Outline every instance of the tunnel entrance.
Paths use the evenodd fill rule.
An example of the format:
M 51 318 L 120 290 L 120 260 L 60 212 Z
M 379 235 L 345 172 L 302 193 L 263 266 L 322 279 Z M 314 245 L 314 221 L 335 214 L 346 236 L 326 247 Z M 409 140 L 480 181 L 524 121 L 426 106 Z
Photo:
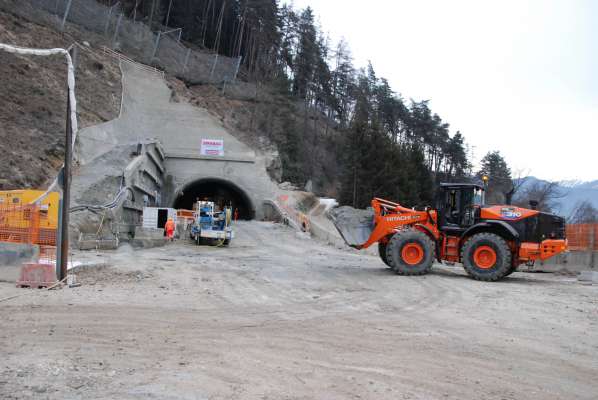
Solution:
M 228 205 L 232 205 L 233 211 L 238 210 L 238 219 L 245 220 L 252 220 L 255 216 L 255 210 L 251 200 L 245 191 L 229 181 L 216 178 L 207 178 L 198 180 L 186 185 L 176 198 L 173 205 L 174 209 L 185 209 L 192 210 L 194 203 L 198 200 L 206 200 L 213 201 L 221 207 Z

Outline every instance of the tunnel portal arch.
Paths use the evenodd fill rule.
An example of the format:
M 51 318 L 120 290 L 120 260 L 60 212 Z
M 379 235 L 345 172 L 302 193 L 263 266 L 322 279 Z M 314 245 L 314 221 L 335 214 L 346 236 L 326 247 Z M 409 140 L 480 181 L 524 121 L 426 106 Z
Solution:
M 238 210 L 238 219 L 245 220 L 251 220 L 255 218 L 255 208 L 250 196 L 246 191 L 236 184 L 228 180 L 220 178 L 211 177 L 196 179 L 187 183 L 179 190 L 174 197 L 172 207 L 176 209 L 187 209 L 191 210 L 195 201 L 207 199 L 221 206 L 227 205 L 231 205 L 234 210 Z

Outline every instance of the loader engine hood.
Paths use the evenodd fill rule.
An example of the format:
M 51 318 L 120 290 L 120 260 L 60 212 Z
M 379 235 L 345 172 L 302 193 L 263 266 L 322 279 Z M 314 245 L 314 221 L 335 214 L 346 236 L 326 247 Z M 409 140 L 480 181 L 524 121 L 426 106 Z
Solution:
M 547 239 L 565 239 L 565 218 L 549 213 L 508 205 L 495 206 L 485 207 L 481 209 L 480 216 L 481 220 L 499 220 L 510 224 L 519 234 L 520 241 L 533 242 L 538 243 Z

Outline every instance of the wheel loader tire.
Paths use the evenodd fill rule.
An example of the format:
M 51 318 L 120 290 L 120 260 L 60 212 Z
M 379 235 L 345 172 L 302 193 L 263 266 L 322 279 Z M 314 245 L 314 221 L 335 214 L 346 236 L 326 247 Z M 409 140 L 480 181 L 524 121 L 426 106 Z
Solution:
M 390 240 L 387 245 L 386 253 L 387 261 L 395 272 L 400 275 L 422 275 L 429 272 L 434 261 L 435 249 L 433 241 L 424 233 L 415 229 L 408 229 L 396 233 Z
M 509 270 L 505 276 L 505 277 L 510 275 L 515 272 L 516 272 L 518 267 L 511 266 Z
M 387 243 L 383 243 L 379 242 L 378 245 L 379 255 L 382 261 L 390 268 L 392 268 L 392 265 L 388 262 L 386 251 L 387 253 L 387 249 L 388 241 Z
M 508 245 L 506 241 L 498 235 L 490 233 L 479 233 L 471 237 L 462 248 L 461 256 L 464 267 L 468 275 L 474 279 L 484 281 L 496 281 L 501 279 L 511 273 L 511 253 Z

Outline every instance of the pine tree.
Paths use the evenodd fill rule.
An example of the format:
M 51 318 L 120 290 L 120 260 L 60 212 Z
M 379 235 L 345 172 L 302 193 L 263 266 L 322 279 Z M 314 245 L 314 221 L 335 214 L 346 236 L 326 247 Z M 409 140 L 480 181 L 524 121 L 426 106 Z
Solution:
M 510 169 L 499 151 L 492 151 L 487 153 L 481 161 L 481 167 L 476 176 L 481 179 L 484 175 L 489 178 L 486 196 L 486 202 L 489 204 L 504 204 L 506 199 L 506 195 L 512 188 L 512 179 Z
M 312 83 L 314 78 L 315 66 L 318 61 L 318 53 L 316 29 L 314 25 L 314 19 L 313 12 L 309 6 L 300 15 L 298 23 L 298 47 L 297 54 L 294 61 L 294 70 L 293 93 L 300 98 L 306 100 Z

